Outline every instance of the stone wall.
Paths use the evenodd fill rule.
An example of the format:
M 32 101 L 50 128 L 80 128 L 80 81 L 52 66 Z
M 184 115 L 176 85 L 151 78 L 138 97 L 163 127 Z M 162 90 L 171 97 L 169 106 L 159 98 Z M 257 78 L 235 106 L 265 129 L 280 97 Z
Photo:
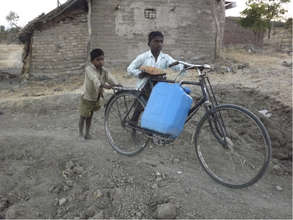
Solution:
M 34 30 L 32 40 L 32 51 L 29 73 L 55 74 L 70 73 L 82 73 L 87 59 L 88 33 L 87 12 L 81 11 L 75 11 L 63 16 L 62 20 L 49 22 L 39 30 Z
M 18 38 L 18 36 L 19 32 L 15 32 L 3 31 L 5 32 L 0 32 L 0 44 L 21 44 L 21 43 Z
M 283 52 L 292 52 L 292 27 L 291 29 L 287 29 L 284 27 L 273 27 L 272 30 L 271 34 L 271 38 L 269 40 L 266 35 L 265 38 L 265 43 L 271 45 L 276 49 Z
M 100 47 L 105 50 L 106 62 L 112 66 L 116 66 L 122 64 L 127 64 L 139 54 L 147 50 L 147 36 L 150 31 L 159 30 L 163 32 L 165 36 L 165 46 L 164 51 L 170 54 L 176 59 L 183 59 L 187 61 L 213 60 L 218 52 L 217 49 L 221 47 L 223 37 L 224 11 L 224 5 L 222 0 L 144 0 L 145 1 L 137 0 L 92 0 L 91 17 L 92 37 L 90 48 Z
M 234 17 L 227 17 L 225 21 L 224 35 L 224 39 L 223 42 L 225 46 L 231 45 L 244 44 L 250 44 L 255 45 L 256 43 L 256 39 L 254 33 L 249 29 L 243 27 L 238 23 L 239 19 L 240 18 Z M 263 41 L 257 43 L 260 45 L 264 44 L 263 43 Z

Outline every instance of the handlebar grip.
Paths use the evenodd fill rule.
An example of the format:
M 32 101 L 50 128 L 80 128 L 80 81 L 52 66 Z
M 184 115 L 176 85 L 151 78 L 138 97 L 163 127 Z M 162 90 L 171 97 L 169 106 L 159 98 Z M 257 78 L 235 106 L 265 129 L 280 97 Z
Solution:
M 176 61 L 172 63 L 168 66 L 170 68 L 171 67 L 179 64 L 179 61 Z

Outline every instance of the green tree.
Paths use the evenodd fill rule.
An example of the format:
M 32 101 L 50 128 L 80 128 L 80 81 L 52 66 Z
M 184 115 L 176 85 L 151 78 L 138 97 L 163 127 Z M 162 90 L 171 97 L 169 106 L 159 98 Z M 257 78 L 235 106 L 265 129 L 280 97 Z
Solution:
M 290 2 L 290 0 L 265 0 L 267 1 L 262 0 L 261 2 L 265 5 L 265 12 L 264 16 L 268 26 L 268 39 L 270 39 L 272 27 L 272 21 L 274 20 L 281 19 L 283 16 L 287 11 L 288 10 L 284 9 L 282 4 Z
M 6 19 L 12 29 L 13 28 L 20 29 L 20 28 L 17 24 L 17 23 L 19 20 L 19 16 L 17 15 L 18 14 L 12 11 L 10 11 L 8 15 L 7 14 Z
M 255 33 L 257 32 L 258 34 L 267 30 L 268 30 L 268 38 L 270 39 L 273 21 L 276 20 L 281 19 L 286 12 L 288 11 L 282 7 L 284 3 L 288 3 L 292 0 L 247 0 L 246 4 L 247 8 L 243 11 L 241 13 L 242 17 L 243 16 L 240 20 L 240 24 L 241 24 L 245 27 L 251 28 Z
M 267 23 L 263 17 L 264 11 L 265 10 L 264 5 L 255 3 L 247 3 L 247 8 L 241 12 L 242 17 L 241 17 L 239 22 L 243 27 L 248 28 L 252 30 L 255 36 L 255 44 L 259 46 L 263 46 L 260 44 L 262 43 L 263 35 L 265 31 L 267 28 Z

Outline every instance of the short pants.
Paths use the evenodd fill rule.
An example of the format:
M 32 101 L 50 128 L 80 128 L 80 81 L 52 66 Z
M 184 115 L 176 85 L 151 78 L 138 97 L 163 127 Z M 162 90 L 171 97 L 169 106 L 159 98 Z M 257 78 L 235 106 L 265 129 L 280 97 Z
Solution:
M 87 118 L 91 116 L 92 112 L 97 111 L 99 110 L 101 106 L 99 101 L 92 101 L 84 99 L 82 95 L 81 97 L 80 104 L 80 115 L 83 117 Z

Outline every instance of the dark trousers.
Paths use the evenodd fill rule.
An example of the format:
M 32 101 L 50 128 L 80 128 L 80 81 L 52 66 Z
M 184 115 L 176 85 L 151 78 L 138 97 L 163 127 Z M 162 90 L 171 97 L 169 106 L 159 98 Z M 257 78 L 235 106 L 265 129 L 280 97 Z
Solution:
M 131 116 L 131 121 L 135 124 L 137 125 L 139 118 L 139 117 L 141 113 L 144 109 L 142 105 L 137 101 L 136 100 L 135 107 L 136 105 L 132 118 Z M 145 101 L 147 102 L 149 98 L 153 87 L 157 82 L 153 82 L 152 85 L 150 82 L 146 82 L 148 83 L 144 86 L 143 91 L 144 98 L 146 99 Z

